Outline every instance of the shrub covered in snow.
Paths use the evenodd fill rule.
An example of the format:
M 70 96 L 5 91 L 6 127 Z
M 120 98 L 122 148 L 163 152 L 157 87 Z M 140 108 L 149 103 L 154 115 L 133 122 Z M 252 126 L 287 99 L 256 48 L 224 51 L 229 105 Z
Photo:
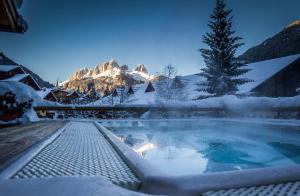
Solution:
M 42 100 L 32 88 L 22 83 L 18 82 L 0 82 L 0 106 L 1 114 L 4 118 L 3 119 L 7 118 L 9 121 L 8 115 L 13 115 L 18 119 L 16 119 L 7 123 L 16 123 L 30 121 L 34 121 L 38 119 L 36 114 L 34 110 L 33 111 L 33 106 L 38 105 L 43 105 L 48 104 L 46 101 Z M 5 122 L 1 122 L 2 125 Z
M 7 121 L 10 120 L 17 118 L 20 118 L 26 111 L 32 107 L 32 100 L 30 100 L 23 102 L 17 102 L 15 96 L 16 98 L 15 94 L 10 91 L 8 93 L 7 91 L 4 95 L 0 95 L 0 119 Z

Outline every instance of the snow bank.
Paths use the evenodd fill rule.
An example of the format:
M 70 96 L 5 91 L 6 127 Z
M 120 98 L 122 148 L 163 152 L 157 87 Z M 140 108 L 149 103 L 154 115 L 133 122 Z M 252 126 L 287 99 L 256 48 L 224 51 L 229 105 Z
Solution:
M 22 102 L 28 101 L 31 99 L 33 100 L 33 104 L 37 105 L 42 104 L 44 102 L 36 92 L 32 88 L 27 85 L 23 84 L 24 83 L 9 81 L 11 82 L 0 82 L 0 95 L 4 95 L 5 93 L 10 91 L 16 95 L 16 101 L 21 103 Z
M 290 97 L 275 98 L 265 97 L 253 97 L 239 98 L 233 95 L 226 95 L 228 96 L 219 97 L 215 97 L 209 98 L 202 100 L 195 101 L 196 105 L 194 106 L 199 107 L 219 107 L 226 108 L 233 111 L 241 112 L 249 110 L 258 109 L 265 109 L 277 107 L 299 107 L 300 105 L 300 96 Z
M 257 109 L 267 109 L 277 107 L 300 107 L 300 96 L 290 97 L 275 98 L 263 97 L 253 97 L 239 98 L 233 95 L 228 95 L 221 97 L 214 97 L 200 100 L 190 101 L 177 101 L 179 100 L 164 101 L 153 103 L 155 102 L 144 104 L 140 102 L 134 103 L 120 104 L 116 106 L 128 107 L 132 106 L 137 107 L 149 107 L 172 108 L 177 109 L 183 108 L 187 109 L 208 108 L 223 108 L 228 109 L 232 111 L 240 112 L 252 110 Z
M 53 104 L 53 103 L 43 100 L 36 92 L 36 91 L 29 86 L 19 82 L 15 82 L 12 81 L 8 82 L 0 82 L 0 95 L 4 95 L 5 93 L 10 91 L 14 94 L 15 94 L 16 101 L 19 103 L 28 102 L 26 101 L 32 100 L 32 106 L 36 106 L 48 105 Z M 20 119 L 16 119 L 12 121 L 6 122 L 0 122 L 0 124 L 9 124 L 22 123 L 30 121 L 35 121 L 39 120 L 35 112 L 32 107 L 30 109 L 26 111 Z

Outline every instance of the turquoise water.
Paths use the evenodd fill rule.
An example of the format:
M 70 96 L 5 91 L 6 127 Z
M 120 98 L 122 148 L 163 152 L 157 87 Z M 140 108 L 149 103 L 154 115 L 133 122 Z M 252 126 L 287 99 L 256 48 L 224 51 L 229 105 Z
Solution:
M 257 168 L 280 166 L 284 166 L 300 164 L 300 127 L 293 125 L 266 124 L 234 121 L 204 119 L 199 120 L 165 120 L 143 121 L 106 121 L 101 123 L 112 131 L 123 141 L 130 146 L 151 163 L 167 173 L 173 175 L 185 175 L 238 170 Z

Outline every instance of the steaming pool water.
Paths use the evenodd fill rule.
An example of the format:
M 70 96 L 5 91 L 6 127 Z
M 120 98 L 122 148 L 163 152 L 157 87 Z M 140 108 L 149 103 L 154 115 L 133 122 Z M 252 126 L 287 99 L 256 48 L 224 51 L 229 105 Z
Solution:
M 100 123 L 105 126 L 121 139 L 125 143 L 133 148 L 136 152 L 140 154 L 148 161 L 166 173 L 173 175 L 190 175 L 215 172 L 279 166 L 284 166 L 300 164 L 300 126 L 295 125 L 270 124 L 239 121 L 232 121 L 217 119 L 199 119 L 195 120 L 138 120 L 104 121 Z

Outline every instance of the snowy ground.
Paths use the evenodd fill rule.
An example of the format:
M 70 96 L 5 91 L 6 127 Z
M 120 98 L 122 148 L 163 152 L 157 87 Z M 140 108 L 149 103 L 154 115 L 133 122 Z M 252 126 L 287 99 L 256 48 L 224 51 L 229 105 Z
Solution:
M 199 83 L 204 84 L 205 78 L 196 74 L 184 76 L 179 76 L 179 79 L 184 83 L 184 87 L 180 97 L 184 97 L 184 100 L 177 98 L 176 97 L 170 100 L 165 100 L 158 95 L 157 91 L 148 93 L 144 93 L 148 84 L 141 84 L 133 86 L 134 94 L 126 98 L 122 105 L 129 106 L 143 105 L 169 107 L 199 107 L 203 108 L 212 107 L 223 107 L 235 111 L 241 111 L 260 108 L 281 107 L 300 107 L 300 96 L 283 98 L 253 97 L 238 98 L 238 97 L 230 95 L 205 99 L 201 100 L 196 100 L 200 97 L 206 97 L 210 94 L 199 90 Z M 274 75 L 300 57 L 300 53 L 299 55 L 294 55 L 270 60 L 249 64 L 248 67 L 250 71 L 240 77 L 249 79 L 253 81 L 240 86 L 237 94 L 251 94 L 251 90 Z M 89 104 L 94 106 L 111 105 L 110 97 L 105 98 Z M 114 97 L 114 105 L 120 105 L 120 97 Z M 153 87 L 157 90 L 157 82 L 153 82 Z
M 115 104 L 121 106 L 140 106 L 157 107 L 184 108 L 224 108 L 229 109 L 233 111 L 241 111 L 257 109 L 266 109 L 278 107 L 300 107 L 300 96 L 290 97 L 275 98 L 263 97 L 251 97 L 239 98 L 233 95 L 229 95 L 221 97 L 214 97 L 200 100 L 188 101 L 171 100 L 167 101 L 163 101 L 157 102 L 156 100 L 152 99 L 147 102 L 143 99 L 129 103 L 119 104 Z

